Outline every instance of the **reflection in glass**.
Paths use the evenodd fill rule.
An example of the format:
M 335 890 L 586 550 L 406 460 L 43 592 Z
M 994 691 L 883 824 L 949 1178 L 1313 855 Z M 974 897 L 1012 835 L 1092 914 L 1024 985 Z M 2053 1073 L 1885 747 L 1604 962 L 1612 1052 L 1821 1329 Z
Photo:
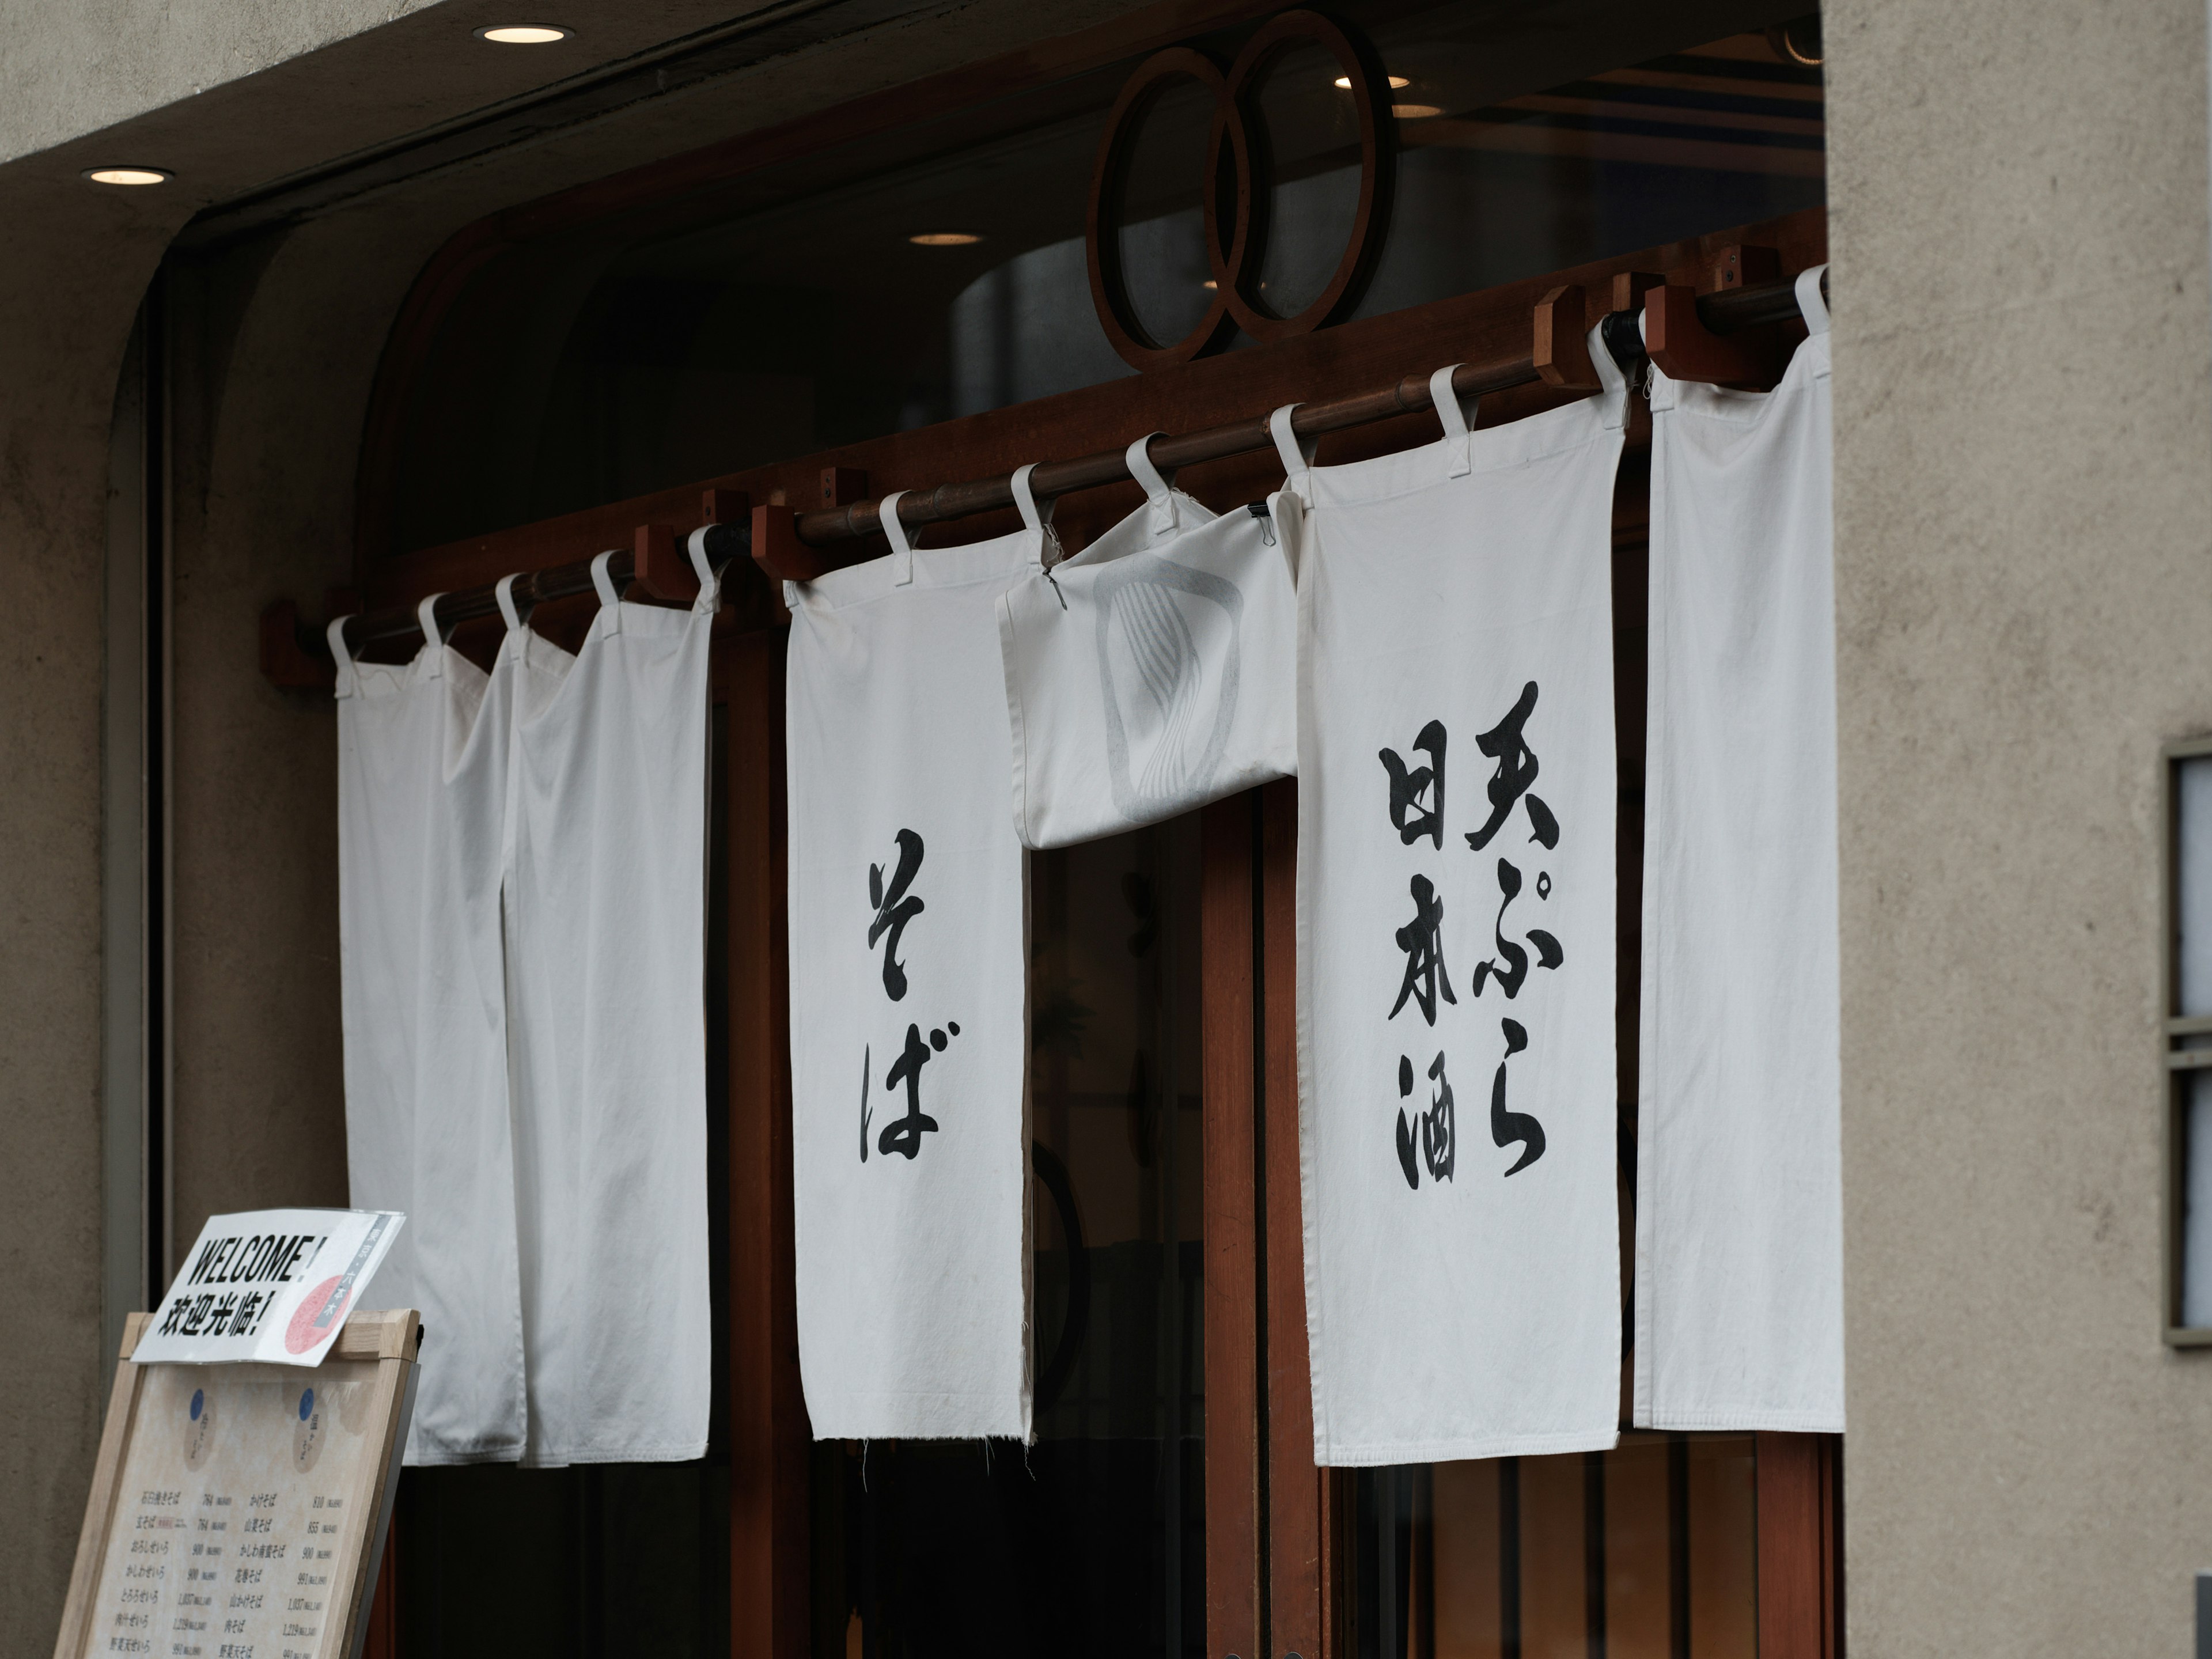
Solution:
M 1133 373 L 1114 350 L 1093 310 L 1084 241 L 1090 185 L 1104 122 L 1137 58 L 722 180 L 694 194 L 518 244 L 478 267 L 446 319 L 401 419 L 392 545 L 401 551 L 1102 383 Z M 1695 15 L 1620 0 L 1537 0 L 1504 9 L 1455 1 L 1389 15 L 1358 4 L 1349 13 L 1395 78 L 1395 200 L 1371 279 L 1349 315 L 1364 318 L 1811 206 L 1824 200 L 1821 70 L 1782 56 L 1766 29 L 1802 0 L 1723 4 Z M 1267 310 L 1293 316 L 1324 289 L 1342 253 L 1360 186 L 1350 90 L 1318 46 L 1295 42 L 1262 76 L 1252 127 L 1274 155 L 1263 254 L 1246 283 Z M 1164 343 L 1181 337 L 1212 298 L 1198 210 L 1209 100 L 1181 81 L 1140 125 L 1121 246 L 1138 317 Z M 1228 65 L 1258 25 L 1245 23 L 1190 42 Z M 951 227 L 981 238 L 962 246 L 916 246 L 912 234 Z
M 1032 858 L 1031 948 L 1035 1444 L 902 1442 L 816 1447 L 813 1649 L 817 1659 L 1199 1659 L 1204 1651 L 1203 1443 L 1196 819 Z
M 1244 291 L 1264 311 L 1282 319 L 1297 316 L 1320 299 L 1334 275 L 1353 231 L 1362 184 L 1360 135 L 1352 92 L 1335 83 L 1346 74 L 1334 55 L 1317 44 L 1295 41 L 1273 55 L 1244 100 L 1252 115 L 1255 176 L 1273 179 L 1256 283 L 1248 276 Z
M 1109 205 L 1108 222 L 1118 224 L 1121 265 L 1131 311 L 1154 346 L 1172 346 L 1199 324 L 1214 297 L 1202 218 L 1203 173 L 1215 100 L 1212 91 L 1189 77 L 1179 76 L 1161 84 L 1133 117 L 1121 200 Z
M 2182 1128 L 2183 1172 L 2181 1197 L 2183 1205 L 2180 1324 L 2193 1328 L 2212 1328 L 2212 1069 L 2198 1068 L 2184 1073 L 2181 1083 L 2185 1115 Z
M 1754 1442 L 1751 1435 L 1681 1437 L 1635 1434 L 1610 1452 L 1363 1470 L 1357 1483 L 1355 1609 L 1358 1659 L 1665 1659 L 1686 1652 L 1705 1659 L 1753 1659 L 1757 1650 Z
M 2178 935 L 2176 945 L 2178 1015 L 2191 1017 L 2212 1013 L 2212 756 L 2187 758 L 2176 763 L 2175 871 Z

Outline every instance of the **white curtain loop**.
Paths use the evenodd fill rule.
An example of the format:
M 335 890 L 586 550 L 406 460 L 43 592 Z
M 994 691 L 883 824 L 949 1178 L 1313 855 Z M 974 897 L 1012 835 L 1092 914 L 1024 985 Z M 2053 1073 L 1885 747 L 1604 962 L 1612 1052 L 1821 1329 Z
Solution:
M 1830 328 L 1830 313 L 1821 293 L 1821 282 L 1829 266 L 1824 263 L 1802 271 L 1795 280 L 1795 293 L 1801 313 L 1809 334 L 1817 335 L 1827 333 Z
M 1292 426 L 1292 413 L 1300 405 L 1294 404 L 1283 406 L 1273 411 L 1269 418 L 1270 431 L 1285 472 L 1285 485 L 1297 474 L 1311 467 L 1316 441 L 1297 439 Z
M 699 593 L 694 606 L 695 611 L 709 614 L 719 608 L 719 574 L 712 567 L 707 556 L 705 545 L 708 526 L 702 526 L 692 532 L 686 542 L 686 546 L 699 583 Z
M 427 678 L 442 677 L 444 644 L 447 635 L 436 622 L 434 609 L 437 600 L 445 596 L 441 593 L 433 593 L 423 599 L 417 606 L 417 620 L 428 653 L 425 672 Z
M 1127 447 L 1124 459 L 1133 477 L 1146 489 L 1150 504 L 1149 532 L 1156 539 L 1176 528 L 1179 516 L 1170 478 L 1163 475 L 1149 457 L 1149 445 L 1153 439 L 1164 434 L 1158 432 L 1147 434 Z
M 1451 364 L 1436 370 L 1429 379 L 1430 395 L 1447 439 L 1458 441 L 1450 459 L 1449 477 L 1461 477 L 1471 472 L 1472 447 L 1470 413 L 1461 405 L 1451 380 L 1460 364 Z
M 1599 395 L 1605 401 L 1604 424 L 1608 430 L 1624 429 L 1627 417 L 1626 377 L 1605 343 L 1602 320 L 1586 334 L 1586 349 L 1601 380 L 1601 391 Z
M 344 640 L 344 626 L 350 617 L 343 615 L 332 619 L 326 628 L 326 636 L 336 668 L 335 697 L 342 699 L 353 696 L 357 689 L 354 662 Z
M 620 602 L 608 570 L 615 550 L 610 550 L 595 556 L 590 568 L 592 582 L 602 604 L 594 623 L 595 631 L 600 637 L 620 632 Z
M 878 519 L 883 532 L 892 550 L 892 585 L 898 587 L 911 585 L 915 574 L 914 550 L 907 531 L 898 516 L 898 503 L 906 491 L 895 491 L 881 498 L 878 504 Z
M 1042 567 L 1053 563 L 1060 544 L 1050 523 L 1057 501 L 1048 501 L 1040 510 L 1030 481 L 1036 464 L 1026 464 L 1014 471 L 1011 479 L 1012 490 L 1026 529 L 1036 535 L 1038 542 L 1037 562 Z

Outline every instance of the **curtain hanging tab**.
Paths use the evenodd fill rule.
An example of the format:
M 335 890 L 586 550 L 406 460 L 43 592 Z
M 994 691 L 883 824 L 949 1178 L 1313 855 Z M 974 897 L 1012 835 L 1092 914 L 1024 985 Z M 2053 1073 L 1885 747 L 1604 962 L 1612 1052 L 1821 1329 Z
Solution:
M 590 566 L 592 583 L 602 604 L 593 624 L 595 635 L 603 637 L 621 632 L 620 599 L 607 568 L 616 553 L 611 550 L 595 556 Z
M 335 696 L 342 699 L 353 696 L 356 690 L 356 677 L 353 661 L 344 641 L 344 630 L 349 617 L 340 616 L 327 624 L 326 635 L 337 672 Z
M 1598 383 L 1606 389 L 1597 394 L 1605 400 L 1605 429 L 1609 432 L 1626 431 L 1628 424 L 1628 378 L 1610 350 L 1606 348 L 1604 323 L 1601 322 L 1589 331 L 1590 365 L 1597 370 Z
M 1047 556 L 1048 548 L 1054 556 L 1060 552 L 1057 538 L 1050 525 L 1054 501 L 1048 500 L 1041 512 L 1030 482 L 1036 464 L 1027 464 L 1017 469 L 1011 477 L 1011 488 L 1026 529 L 1037 537 L 1036 562 L 1043 568 L 1057 561 Z
M 1285 472 L 1285 488 L 1291 488 L 1293 478 L 1311 467 L 1316 443 L 1315 439 L 1297 437 L 1292 424 L 1293 411 L 1302 405 L 1294 404 L 1282 406 L 1271 413 L 1268 422 L 1269 431 Z
M 1474 410 L 1462 408 L 1453 386 L 1453 378 L 1461 364 L 1451 364 L 1434 371 L 1429 380 L 1430 395 L 1447 440 L 1457 440 L 1457 446 L 1450 462 L 1449 476 L 1455 477 L 1468 475 L 1471 471 L 1472 434 L 1471 424 Z M 1474 400 L 1479 408 L 1479 398 Z
M 1815 335 L 1828 333 L 1830 327 L 1829 312 L 1822 293 L 1822 284 L 1828 267 L 1825 263 L 1808 269 L 1795 279 L 1795 292 L 1801 313 L 1809 333 Z
M 518 612 L 512 591 L 520 572 L 501 578 L 495 586 L 495 599 L 506 627 L 500 652 L 512 660 L 521 661 L 527 643 L 525 617 Z
M 426 646 L 429 647 L 425 672 L 428 678 L 441 678 L 443 672 L 443 648 L 447 635 L 435 619 L 435 605 L 444 595 L 441 592 L 428 595 L 417 606 L 417 619 Z
M 711 611 L 718 610 L 720 603 L 720 586 L 721 569 L 712 562 L 708 544 L 710 531 L 719 526 L 707 526 L 693 531 L 686 539 L 685 545 L 699 583 L 699 595 L 695 603 L 695 610 Z
M 896 491 L 883 498 L 878 508 L 884 532 L 892 549 L 892 586 L 911 586 L 915 574 L 914 550 L 907 532 L 898 515 L 898 504 L 906 491 Z
M 1178 514 L 1170 479 L 1152 463 L 1148 451 L 1152 440 L 1166 434 L 1157 431 L 1145 434 L 1127 447 L 1124 459 L 1133 477 L 1146 489 L 1151 507 L 1149 531 L 1155 539 L 1177 528 Z

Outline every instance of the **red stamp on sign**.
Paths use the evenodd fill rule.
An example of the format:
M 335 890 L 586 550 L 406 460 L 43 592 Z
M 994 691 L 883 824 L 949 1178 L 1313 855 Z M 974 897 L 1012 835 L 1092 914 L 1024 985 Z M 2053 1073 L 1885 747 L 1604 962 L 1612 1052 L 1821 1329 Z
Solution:
M 350 1299 L 350 1289 L 339 1297 L 327 1321 L 317 1325 L 327 1301 L 337 1292 L 342 1279 L 335 1275 L 315 1287 L 301 1303 L 289 1322 L 285 1338 L 288 1351 L 295 1354 L 307 1352 L 335 1332 Z

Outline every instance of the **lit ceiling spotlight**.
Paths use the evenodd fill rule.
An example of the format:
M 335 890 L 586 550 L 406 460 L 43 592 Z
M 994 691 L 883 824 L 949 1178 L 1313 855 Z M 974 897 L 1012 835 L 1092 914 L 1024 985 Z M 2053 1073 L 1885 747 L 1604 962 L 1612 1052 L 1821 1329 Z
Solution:
M 495 44 L 528 45 L 552 44 L 571 38 L 575 31 L 565 27 L 544 25 L 512 25 L 483 27 L 474 31 L 477 38 Z
M 1428 104 L 1394 103 L 1392 106 L 1392 116 L 1402 120 L 1426 119 L 1441 116 L 1445 112 L 1441 106 Z
M 906 239 L 913 245 L 928 247 L 948 247 L 972 246 L 984 240 L 981 234 L 967 231 L 943 230 L 914 233 Z
M 1387 77 L 1389 88 L 1394 91 L 1403 89 L 1411 84 L 1408 78 L 1401 76 L 1391 75 Z M 1349 76 L 1340 76 L 1336 78 L 1334 84 L 1339 90 L 1351 90 L 1352 83 Z
M 81 175 L 92 182 L 110 185 L 138 186 L 159 185 L 170 180 L 175 175 L 167 170 L 147 167 L 124 166 L 86 168 Z

